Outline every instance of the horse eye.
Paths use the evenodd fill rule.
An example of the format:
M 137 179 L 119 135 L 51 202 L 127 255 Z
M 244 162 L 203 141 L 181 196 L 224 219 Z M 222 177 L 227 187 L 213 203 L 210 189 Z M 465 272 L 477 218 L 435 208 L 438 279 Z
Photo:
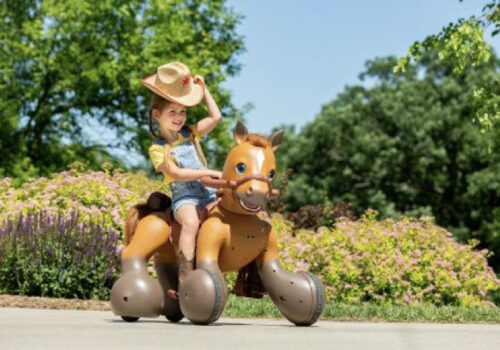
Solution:
M 275 170 L 271 170 L 269 173 L 269 175 L 268 175 L 270 179 L 273 179 L 275 175 Z
M 241 174 L 245 172 L 246 170 L 246 165 L 242 163 L 239 163 L 236 167 L 237 172 Z

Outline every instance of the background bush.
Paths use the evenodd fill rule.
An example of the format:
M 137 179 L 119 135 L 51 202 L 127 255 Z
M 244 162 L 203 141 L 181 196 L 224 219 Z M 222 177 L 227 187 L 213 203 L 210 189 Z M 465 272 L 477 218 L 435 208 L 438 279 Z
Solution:
M 55 174 L 50 178 L 38 178 L 23 184 L 19 188 L 12 187 L 12 180 L 8 178 L 0 179 L 0 220 L 9 218 L 14 219 L 21 213 L 26 214 L 34 214 L 41 210 L 54 215 L 58 213 L 68 213 L 74 210 L 78 211 L 82 222 L 98 221 L 118 231 L 123 231 L 125 217 L 129 207 L 140 201 L 145 202 L 149 193 L 158 190 L 168 191 L 167 187 L 158 181 L 149 180 L 143 172 L 133 173 L 125 173 L 118 169 L 113 171 L 83 171 L 76 166 L 71 170 Z
M 459 244 L 453 238 L 451 233 L 438 226 L 429 217 L 418 220 L 409 218 L 377 220 L 374 212 L 369 211 L 359 221 L 346 218 L 334 219 L 342 212 L 348 212 L 348 207 L 340 206 L 338 211 L 312 210 L 299 220 L 309 229 L 296 229 L 298 224 L 277 213 L 269 217 L 279 237 L 281 261 L 286 269 L 293 270 L 308 270 L 320 277 L 326 286 L 328 298 L 349 303 L 371 302 L 393 304 L 408 304 L 429 303 L 439 305 L 490 305 L 489 295 L 500 286 L 486 259 L 491 254 L 486 250 L 474 250 L 479 241 L 472 240 L 467 244 Z M 74 267 L 69 261 L 82 254 L 82 250 L 94 245 L 93 240 L 101 240 L 108 235 L 120 235 L 128 207 L 147 198 L 149 192 L 164 188 L 161 182 L 148 180 L 143 173 L 132 174 L 119 171 L 81 171 L 75 169 L 31 181 L 18 188 L 12 187 L 10 179 L 0 179 L 0 217 L 3 221 L 0 257 L 4 259 L 1 264 L 0 293 L 93 298 L 107 298 L 116 269 L 119 238 L 105 251 L 94 253 L 107 259 L 99 269 L 90 274 L 92 263 L 101 263 L 88 256 L 89 262 Z M 61 225 L 68 228 L 63 243 L 56 240 Z M 310 220 L 322 223 L 327 227 L 307 227 Z M 234 273 L 225 276 L 231 288 L 236 277 Z M 68 257 L 55 256 L 51 253 L 62 249 Z M 75 210 L 80 212 L 75 220 Z
M 406 217 L 399 221 L 388 219 L 376 221 L 376 212 L 368 211 L 359 221 L 352 221 L 346 218 L 339 219 L 334 227 L 322 228 L 317 232 L 302 230 L 293 236 L 293 224 L 275 215 L 273 219 L 273 225 L 280 239 L 280 254 L 283 265 L 290 270 L 308 270 L 320 277 L 325 285 L 328 298 L 341 302 L 354 303 L 371 302 L 387 304 L 413 304 L 426 303 L 438 305 L 457 305 L 468 306 L 493 305 L 489 300 L 489 292 L 499 289 L 500 283 L 486 259 L 490 253 L 486 250 L 477 251 L 473 248 L 479 243 L 473 240 L 467 245 L 457 243 L 450 232 L 434 224 L 430 218 L 412 219 Z
M 16 220 L 5 220 L 0 228 L 0 293 L 53 297 L 92 299 L 108 299 L 111 288 L 117 274 L 119 263 L 117 252 L 118 232 L 112 228 L 92 223 L 82 223 L 79 216 L 76 212 L 71 212 L 69 216 L 61 214 L 56 216 L 46 211 L 41 211 L 34 215 L 19 215 Z
M 322 226 L 332 226 L 339 217 L 346 217 L 351 219 L 355 218 L 353 213 L 350 209 L 350 203 L 344 201 L 336 204 L 326 204 L 308 205 L 300 207 L 297 212 L 289 212 L 285 213 L 286 219 L 292 221 L 295 229 L 311 229 L 315 230 Z

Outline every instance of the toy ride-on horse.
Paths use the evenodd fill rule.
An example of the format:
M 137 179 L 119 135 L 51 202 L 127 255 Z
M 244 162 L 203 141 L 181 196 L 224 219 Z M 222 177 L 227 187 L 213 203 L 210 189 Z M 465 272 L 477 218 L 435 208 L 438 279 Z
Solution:
M 227 289 L 222 273 L 238 270 L 254 262 L 264 288 L 283 315 L 295 325 L 311 325 L 317 321 L 325 308 L 325 294 L 323 286 L 317 277 L 308 272 L 291 273 L 282 268 L 279 261 L 277 241 L 271 225 L 258 217 L 257 213 L 265 207 L 272 195 L 277 195 L 278 191 L 272 188 L 272 180 L 275 174 L 275 159 L 274 152 L 280 143 L 283 132 L 278 131 L 268 138 L 255 134 L 248 134 L 246 127 L 238 122 L 233 132 L 236 144 L 230 151 L 224 165 L 222 179 L 203 178 L 202 182 L 208 186 L 217 187 L 220 200 L 202 223 L 197 237 L 196 252 L 196 269 L 187 275 L 178 290 L 178 281 L 175 234 L 177 224 L 166 211 L 148 212 L 135 209 L 135 215 L 129 215 L 128 220 L 137 220 L 125 240 L 126 246 L 122 254 L 122 275 L 111 290 L 111 303 L 114 314 L 121 316 L 125 321 L 134 321 L 141 317 L 157 317 L 163 314 L 174 323 L 186 316 L 194 324 L 209 324 L 219 319 L 227 300 Z M 150 276 L 147 269 L 147 262 L 153 255 L 158 282 Z M 178 299 L 170 296 L 169 290 L 177 290 Z

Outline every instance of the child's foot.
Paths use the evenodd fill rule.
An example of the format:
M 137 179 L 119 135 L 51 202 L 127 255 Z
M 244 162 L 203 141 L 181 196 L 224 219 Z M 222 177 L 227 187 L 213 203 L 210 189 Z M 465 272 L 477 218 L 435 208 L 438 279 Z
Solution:
M 178 299 L 178 295 L 177 291 L 173 290 L 175 289 L 170 289 L 167 291 L 167 295 L 171 298 L 176 299 Z
M 193 271 L 194 267 L 194 255 L 189 261 L 186 257 L 182 251 L 180 251 L 178 255 L 179 277 L 179 285 L 181 285 L 186 277 Z

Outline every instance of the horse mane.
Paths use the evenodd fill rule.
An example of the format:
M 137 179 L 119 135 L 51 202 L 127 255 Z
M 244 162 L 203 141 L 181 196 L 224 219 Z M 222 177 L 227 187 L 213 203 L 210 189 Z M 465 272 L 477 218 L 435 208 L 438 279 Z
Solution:
M 264 148 L 272 146 L 270 140 L 266 137 L 258 134 L 252 133 L 245 135 L 243 142 L 248 142 L 252 145 L 258 147 Z

